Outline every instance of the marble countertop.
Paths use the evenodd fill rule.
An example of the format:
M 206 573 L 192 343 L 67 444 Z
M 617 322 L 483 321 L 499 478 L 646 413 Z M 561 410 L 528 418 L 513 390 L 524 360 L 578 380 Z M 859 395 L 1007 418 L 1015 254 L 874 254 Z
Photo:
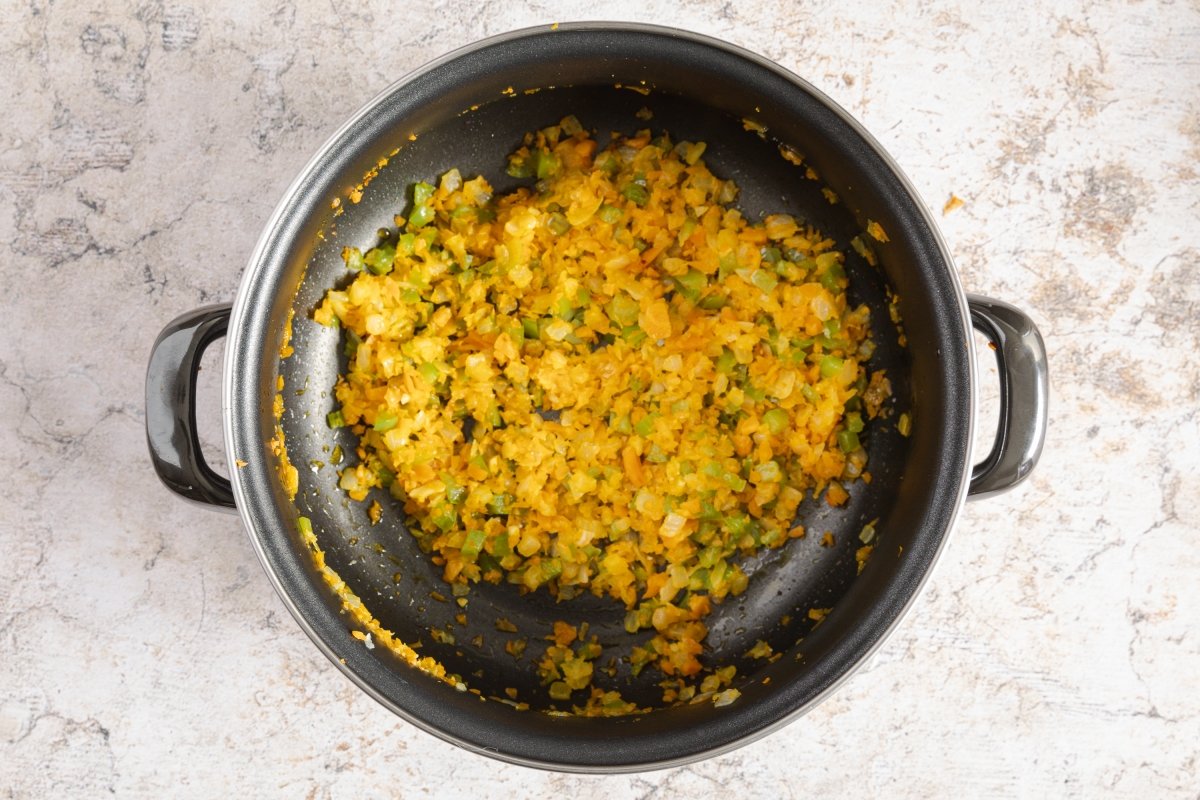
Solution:
M 1200 269 L 1200 10 L 1195 3 L 1032 0 L 1019 11 L 999 3 L 727 2 L 544 2 L 312 3 L 287 0 L 60 3 L 5 3 L 0 49 L 5 102 L 0 124 L 0 263 L 7 323 L 0 337 L 0 439 L 7 490 L 0 499 L 0 551 L 8 578 L 0 584 L 0 784 L 11 797 L 561 797 L 692 797 L 727 789 L 745 797 L 1198 797 L 1200 722 Z M 1038 321 L 1049 349 L 1053 402 L 1045 454 L 1033 477 L 1009 494 L 967 504 L 948 549 L 911 614 L 862 670 L 805 718 L 754 745 L 689 767 L 627 776 L 587 777 L 533 771 L 466 754 L 400 721 L 350 684 L 310 643 L 275 596 L 236 517 L 188 505 L 166 492 L 150 469 L 143 433 L 143 380 L 150 344 L 174 315 L 233 296 L 246 258 L 281 192 L 314 150 L 363 102 L 414 67 L 455 47 L 505 29 L 601 16 L 681 25 L 752 48 L 810 80 L 859 118 L 901 164 L 939 218 L 967 289 L 1017 303 Z M 207 369 L 200 422 L 211 442 L 220 441 L 215 369 Z M 966 204 L 943 214 L 952 194 Z

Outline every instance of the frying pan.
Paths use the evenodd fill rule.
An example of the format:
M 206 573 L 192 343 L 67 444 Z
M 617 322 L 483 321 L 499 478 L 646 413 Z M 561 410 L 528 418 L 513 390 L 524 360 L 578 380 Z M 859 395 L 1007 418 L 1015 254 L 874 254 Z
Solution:
M 350 680 L 404 719 L 465 748 L 516 763 L 576 771 L 622 771 L 679 764 L 714 755 L 764 735 L 802 714 L 848 676 L 894 627 L 928 575 L 965 497 L 1004 491 L 1025 477 L 1038 458 L 1045 432 L 1048 385 L 1042 340 L 1028 317 L 1006 303 L 965 296 L 930 215 L 896 165 L 851 117 L 807 83 L 756 55 L 712 39 L 662 27 L 590 23 L 526 30 L 495 37 L 446 56 L 387 89 L 348 121 L 313 158 L 282 198 L 248 264 L 234 304 L 198 309 L 168 324 L 153 347 L 147 378 L 147 432 L 153 463 L 167 486 L 186 498 L 239 512 L 268 576 L 302 628 Z M 335 379 L 346 366 L 338 331 L 315 324 L 310 315 L 328 289 L 348 282 L 340 251 L 347 245 L 365 248 L 409 205 L 411 185 L 457 167 L 465 177 L 482 173 L 501 192 L 520 183 L 504 174 L 505 158 L 529 132 L 570 114 L 601 136 L 649 127 L 679 140 L 706 141 L 709 168 L 742 188 L 737 204 L 749 218 L 783 211 L 818 226 L 849 254 L 850 300 L 869 304 L 876 349 L 869 367 L 886 371 L 894 391 L 887 419 L 874 420 L 864 433 L 872 482 L 853 484 L 844 507 L 808 500 L 798 512 L 810 535 L 745 559 L 749 590 L 713 607 L 703 661 L 710 666 L 737 665 L 738 700 L 721 708 L 710 702 L 664 707 L 656 669 L 633 676 L 622 658 L 639 639 L 624 633 L 622 605 L 588 595 L 558 603 L 545 590 L 523 595 L 512 585 L 473 584 L 464 611 L 407 529 L 400 505 L 378 492 L 384 515 L 377 525 L 338 489 L 333 448 L 354 454 L 353 433 L 326 427 Z M 549 698 L 534 669 L 554 620 L 588 624 L 614 662 L 595 682 L 655 711 L 602 719 L 543 712 L 571 710 Z M 368 648 L 350 633 L 358 627 L 322 579 L 296 530 L 299 516 L 309 517 L 327 561 L 387 629 L 462 679 L 457 688 L 409 666 L 384 647 Z M 222 415 L 232 483 L 218 476 L 201 458 L 195 427 L 195 373 L 204 348 L 227 335 Z M 1000 369 L 1002 414 L 993 449 L 974 469 L 971 454 L 975 391 L 971 326 L 992 340 Z M 300 481 L 294 500 L 284 489 L 270 444 L 278 422 Z M 850 250 L 869 220 L 879 222 L 891 240 L 874 244 L 879 263 L 873 267 Z M 875 548 L 860 575 L 855 555 L 863 527 L 874 520 Z M 762 639 L 780 656 L 773 660 L 748 658 L 746 652 Z M 894 421 L 910 413 L 911 435 L 901 436 Z M 525 640 L 523 657 L 509 655 L 506 642 Z M 277 421 L 272 409 L 280 377 L 283 412 Z M 803 157 L 803 167 L 783 159 L 780 146 Z M 514 690 L 528 711 L 502 702 Z M 901 311 L 899 326 L 888 313 L 893 298 Z M 819 625 L 807 612 L 832 608 Z M 289 327 L 292 355 L 280 357 Z M 634 116 L 644 107 L 654 114 L 648 123 Z M 840 202 L 828 203 L 821 188 L 835 191 Z M 497 629 L 505 619 L 517 632 Z

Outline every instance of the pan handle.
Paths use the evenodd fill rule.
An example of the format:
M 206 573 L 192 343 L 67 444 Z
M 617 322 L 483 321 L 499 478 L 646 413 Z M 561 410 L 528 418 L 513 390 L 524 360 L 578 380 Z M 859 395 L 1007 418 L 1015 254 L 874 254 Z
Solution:
M 994 445 L 986 458 L 974 467 L 969 488 L 970 498 L 979 498 L 1007 491 L 1025 479 L 1034 467 L 1042 452 L 1048 421 L 1049 383 L 1047 356 L 1043 340 L 1033 321 L 1020 310 L 1004 302 L 977 295 L 967 295 L 973 327 L 988 338 L 997 358 L 1000 386 L 1000 416 Z
M 208 346 L 226 334 L 231 310 L 230 303 L 199 308 L 178 317 L 165 327 L 154 343 L 146 376 L 146 433 L 152 462 L 159 477 L 168 488 L 185 498 L 202 504 L 227 509 L 235 508 L 231 482 L 219 475 L 204 461 L 197 432 L 195 399 L 197 375 L 201 357 Z

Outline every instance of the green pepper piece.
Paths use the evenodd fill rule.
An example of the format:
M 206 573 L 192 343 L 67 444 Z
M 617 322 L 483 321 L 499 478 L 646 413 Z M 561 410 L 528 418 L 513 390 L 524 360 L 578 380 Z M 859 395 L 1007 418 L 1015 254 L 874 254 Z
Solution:
M 368 251 L 363 260 L 367 270 L 373 274 L 382 275 L 391 272 L 393 268 L 396 249 L 391 243 L 384 243 Z
M 557 236 L 561 236 L 567 233 L 572 228 L 566 217 L 561 213 L 554 213 L 547 219 L 547 226 L 549 230 Z
M 359 248 L 353 247 L 345 247 L 342 252 L 342 256 L 348 269 L 352 272 L 358 272 L 362 270 L 364 266 L 363 255 Z
M 726 527 L 730 533 L 740 537 L 749 531 L 751 526 L 751 520 L 746 514 L 734 514 L 726 517 L 725 521 Z
M 486 539 L 486 534 L 481 528 L 469 531 L 460 550 L 461 554 L 465 561 L 474 562 L 479 555 Z
M 429 204 L 434 190 L 433 186 L 424 182 L 419 182 L 413 186 L 413 209 L 408 218 L 407 227 L 411 229 L 423 227 L 434 219 L 434 213 Z
M 685 220 L 680 230 L 677 240 L 680 245 L 689 240 L 694 233 L 698 225 L 698 221 L 693 217 L 689 215 Z
M 640 307 L 637 301 L 623 291 L 618 291 L 613 297 L 606 309 L 609 317 L 624 327 L 636 324 L 640 313 Z
M 495 495 L 488 501 L 487 506 L 489 513 L 496 515 L 506 515 L 510 513 L 510 505 L 513 499 L 512 495 L 505 493 Z
M 450 531 L 457 523 L 457 513 L 452 510 L 443 510 L 433 516 L 431 520 L 436 527 L 443 532 Z
M 829 378 L 839 373 L 843 366 L 844 362 L 842 358 L 830 355 L 820 357 L 819 363 L 819 370 L 822 378 Z
M 561 161 L 556 154 L 547 150 L 538 149 L 535 154 L 535 171 L 536 175 L 539 180 L 545 179 L 554 176 L 560 171 Z
M 765 293 L 770 293 L 778 283 L 777 277 L 772 273 L 762 269 L 757 269 L 751 276 L 751 283 Z
M 833 260 L 821 274 L 819 279 L 822 286 L 832 293 L 837 294 L 843 291 L 842 283 L 845 278 L 844 270 L 840 264 Z
M 408 218 L 407 224 L 410 229 L 423 227 L 433 220 L 434 216 L 433 210 L 428 205 L 423 205 L 415 208 Z
M 653 432 L 656 419 L 658 415 L 654 413 L 649 413 L 642 417 L 633 427 L 634 433 L 643 437 L 649 436 Z
M 718 277 L 722 280 L 735 273 L 738 267 L 736 259 L 736 255 L 732 250 L 719 257 L 719 262 Z
M 441 374 L 439 367 L 435 363 L 427 362 L 420 365 L 418 370 L 422 377 L 431 385 L 437 382 Z
M 629 183 L 622 187 L 620 191 L 621 195 L 640 207 L 645 206 L 649 199 L 649 193 L 645 187 L 635 183 Z
M 682 294 L 690 301 L 694 303 L 698 300 L 701 294 L 707 287 L 707 277 L 700 271 L 693 269 L 689 269 L 685 274 L 675 277 L 674 280 Z
M 621 336 L 627 343 L 634 347 L 639 347 L 645 342 L 648 337 L 646 333 L 637 324 L 624 327 L 621 331 Z
M 778 463 L 772 460 L 756 466 L 756 471 L 763 480 L 774 482 L 781 480 L 782 475 Z
M 765 412 L 762 417 L 763 422 L 771 433 L 777 435 L 782 434 L 787 428 L 789 424 L 789 418 L 787 413 L 784 409 L 778 408 L 774 408 Z
M 718 357 L 714 366 L 718 372 L 724 374 L 731 374 L 737 365 L 737 359 L 733 352 L 726 347 Z
M 616 207 L 606 204 L 602 204 L 598 211 L 598 217 L 604 222 L 608 224 L 614 224 L 619 221 L 622 215 L 621 210 Z
M 576 309 L 568 298 L 562 297 L 557 302 L 555 306 L 555 316 L 559 319 L 566 321 L 571 321 L 575 316 Z

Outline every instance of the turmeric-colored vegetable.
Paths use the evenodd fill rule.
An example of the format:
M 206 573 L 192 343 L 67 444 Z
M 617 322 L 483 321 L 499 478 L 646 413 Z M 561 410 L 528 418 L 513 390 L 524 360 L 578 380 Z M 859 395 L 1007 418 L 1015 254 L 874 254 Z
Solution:
M 651 663 L 669 677 L 699 674 L 710 605 L 746 589 L 738 557 L 804 534 L 794 519 L 801 497 L 828 489 L 828 502 L 839 505 L 866 463 L 860 410 L 868 375 L 860 356 L 868 334 L 868 309 L 848 304 L 842 255 L 824 235 L 783 214 L 754 224 L 732 206 L 737 186 L 712 175 L 702 157 L 705 146 L 642 132 L 600 148 L 574 117 L 529 136 L 509 161 L 508 174 L 537 183 L 497 198 L 485 178 L 464 179 L 456 169 L 416 187 L 404 225 L 365 253 L 347 247 L 346 265 L 358 275 L 346 288 L 329 291 L 313 317 L 347 332 L 349 369 L 337 382 L 331 425 L 349 425 L 360 438 L 359 461 L 342 466 L 341 487 L 358 500 L 374 487 L 387 487 L 411 520 L 410 528 L 453 583 L 506 582 L 568 598 L 585 591 L 625 604 L 629 632 L 653 628 L 653 637 L 635 652 L 635 670 Z M 599 647 L 560 626 L 542 663 L 551 698 L 562 701 L 589 687 Z

